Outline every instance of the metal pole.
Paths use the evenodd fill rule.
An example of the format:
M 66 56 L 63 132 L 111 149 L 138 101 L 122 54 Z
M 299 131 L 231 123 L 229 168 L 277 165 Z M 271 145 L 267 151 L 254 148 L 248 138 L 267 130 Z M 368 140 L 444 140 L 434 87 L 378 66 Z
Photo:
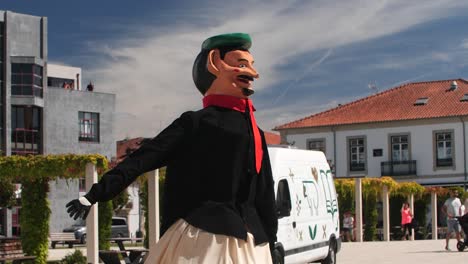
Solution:
M 410 210 L 414 217 L 414 194 L 410 194 L 408 198 L 408 202 L 410 206 Z M 414 228 L 412 227 L 411 227 L 412 229 L 410 240 L 413 241 L 415 236 L 414 232 Z
M 431 194 L 431 207 L 432 225 L 432 238 L 433 240 L 437 240 L 438 238 L 438 221 L 437 202 L 437 193 L 433 192 Z
M 355 237 L 356 242 L 362 242 L 363 240 L 363 234 L 362 219 L 363 221 L 362 212 L 362 179 L 360 178 L 356 178 L 355 181 L 355 194 L 356 222 L 356 239 Z
M 147 173 L 148 179 L 148 219 L 149 229 L 147 235 L 149 239 L 149 251 L 148 256 L 145 263 L 155 263 L 156 253 L 156 245 L 159 239 L 159 185 L 159 170 L 155 170 Z
M 149 248 L 150 252 L 155 249 L 156 244 L 159 239 L 159 202 L 159 170 L 155 170 L 148 173 L 148 214 L 149 228 L 148 232 L 149 244 Z
M 383 208 L 383 240 L 386 241 L 390 241 L 390 234 L 389 207 L 389 195 L 388 188 L 387 186 L 383 186 L 382 194 Z
M 466 151 L 467 153 L 466 144 L 466 136 L 467 138 L 465 127 L 465 123 L 462 118 L 463 117 L 460 117 L 461 123 L 462 121 L 463 135 L 463 144 L 464 162 L 464 187 L 465 193 L 467 190 L 467 160 Z
M 86 239 L 87 259 L 87 263 L 97 264 L 98 262 L 98 217 L 98 203 L 91 207 L 90 211 L 86 220 L 86 226 L 87 230 Z M 97 182 L 97 173 L 95 165 L 89 162 L 86 166 L 86 190 L 89 191 L 93 184 Z

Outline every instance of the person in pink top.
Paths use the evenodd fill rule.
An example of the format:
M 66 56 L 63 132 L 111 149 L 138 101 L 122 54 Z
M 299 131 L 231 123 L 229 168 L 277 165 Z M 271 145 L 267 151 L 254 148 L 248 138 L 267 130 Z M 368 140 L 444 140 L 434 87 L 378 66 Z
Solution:
M 404 202 L 401 209 L 401 221 L 402 229 L 403 233 L 402 240 L 409 240 L 409 238 L 412 234 L 412 221 L 413 215 L 410 208 L 408 203 Z

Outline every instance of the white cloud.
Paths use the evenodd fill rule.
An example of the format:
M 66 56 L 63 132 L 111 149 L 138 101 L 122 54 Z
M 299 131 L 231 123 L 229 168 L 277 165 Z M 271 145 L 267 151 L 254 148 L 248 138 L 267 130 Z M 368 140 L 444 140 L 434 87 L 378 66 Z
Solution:
M 336 1 L 286 1 L 282 0 L 270 1 L 252 1 L 244 5 L 231 4 L 211 5 L 209 12 L 195 16 L 188 11 L 186 16 L 192 20 L 178 23 L 169 28 L 141 26 L 137 32 L 147 32 L 144 36 L 130 33 L 111 45 L 93 43 L 98 52 L 106 54 L 108 58 L 97 62 L 93 68 L 85 69 L 91 78 L 95 80 L 97 91 L 117 93 L 117 111 L 124 114 L 117 116 L 117 138 L 143 136 L 153 136 L 185 110 L 197 109 L 201 107 L 201 97 L 192 82 L 191 71 L 193 61 L 198 52 L 202 41 L 209 36 L 229 32 L 249 32 L 254 40 L 252 50 L 261 79 L 256 81 L 255 88 L 259 90 L 268 89 L 279 82 L 292 81 L 298 78 L 295 71 L 285 70 L 279 71 L 279 66 L 291 66 L 300 55 L 323 50 L 331 50 L 343 45 L 355 43 L 396 33 L 422 23 L 452 15 L 468 4 L 463 1 L 448 0 L 434 1 L 419 0 L 410 2 L 401 0 L 389 1 L 357 0 L 342 1 L 339 5 Z M 264 128 L 268 129 L 280 124 L 291 121 L 298 117 L 310 114 L 312 109 L 295 105 L 282 105 L 281 100 L 270 109 L 259 109 L 259 122 L 268 125 Z M 298 69 L 299 75 L 308 72 Z M 210 27 L 199 27 L 208 23 Z M 254 100 L 263 100 L 254 96 Z M 313 66 L 309 71 L 314 71 Z
M 467 38 L 463 40 L 460 46 L 462 47 L 460 48 L 468 49 L 468 38 Z

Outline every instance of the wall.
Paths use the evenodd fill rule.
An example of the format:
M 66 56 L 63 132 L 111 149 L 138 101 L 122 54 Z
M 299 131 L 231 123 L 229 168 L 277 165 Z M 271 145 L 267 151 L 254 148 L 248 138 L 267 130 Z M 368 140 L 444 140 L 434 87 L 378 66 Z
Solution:
M 381 162 L 390 160 L 389 134 L 409 134 L 410 142 L 410 159 L 417 161 L 417 178 L 409 178 L 401 177 L 401 179 L 416 180 L 421 183 L 427 184 L 445 182 L 449 184 L 462 181 L 464 180 L 465 168 L 467 160 L 464 156 L 468 149 L 463 150 L 463 139 L 468 140 L 468 132 L 466 127 L 464 138 L 463 135 L 463 127 L 459 118 L 445 118 L 420 121 L 396 122 L 392 122 L 377 124 L 365 124 L 363 125 L 335 127 L 336 133 L 336 177 L 363 176 L 380 177 L 381 173 Z M 435 170 L 433 166 L 434 162 L 434 158 L 433 131 L 439 130 L 453 130 L 454 134 L 454 140 L 455 168 Z M 286 139 L 290 143 L 294 141 L 296 146 L 302 149 L 306 148 L 307 139 L 320 138 L 326 138 L 326 153 L 327 159 L 334 160 L 333 130 L 329 127 L 328 128 L 312 129 L 305 129 L 294 131 L 283 131 L 281 132 Z M 366 140 L 367 173 L 359 173 L 350 175 L 348 171 L 348 162 L 347 137 L 364 136 Z M 373 157 L 373 149 L 382 149 L 382 157 Z M 468 122 L 465 120 L 465 126 L 468 127 Z
M 6 129 L 5 138 L 6 155 L 11 155 L 11 107 L 8 107 L 12 104 L 11 93 L 11 69 L 12 57 L 35 62 L 42 66 L 47 60 L 47 18 L 15 13 L 10 11 L 1 11 L 1 18 L 5 23 L 5 37 L 6 39 L 4 47 L 5 55 L 4 59 L 5 103 L 6 107 L 4 124 Z M 43 80 L 43 88 L 46 84 L 45 78 Z M 44 67 L 43 76 L 46 76 L 46 71 Z
M 44 108 L 45 126 L 47 130 L 45 152 L 47 154 L 70 153 L 80 154 L 99 153 L 106 156 L 109 160 L 116 155 L 116 145 L 113 130 L 113 126 L 115 106 L 115 95 L 102 93 L 71 90 L 67 90 L 59 88 L 50 88 L 49 86 Z M 99 113 L 100 123 L 100 143 L 88 142 L 81 142 L 78 140 L 79 136 L 79 124 L 78 111 L 93 112 Z
M 42 50 L 43 46 L 41 32 L 42 34 L 42 17 L 19 14 L 7 11 L 6 14 L 7 28 L 6 33 L 8 40 L 10 43 L 9 56 L 28 56 L 40 58 L 43 58 Z
M 50 202 L 51 213 L 50 220 L 50 232 L 62 232 L 63 229 L 72 225 L 76 221 L 70 218 L 66 212 L 66 205 L 69 201 L 73 199 L 78 198 L 78 180 L 64 180 L 60 179 L 56 181 L 51 181 L 49 184 L 50 191 L 48 194 L 48 198 Z
M 129 228 L 130 236 L 132 237 L 136 237 L 136 233 L 139 229 L 139 221 L 144 219 L 140 219 L 139 212 L 140 201 L 138 191 L 139 193 L 139 189 L 137 184 L 133 184 L 128 187 L 129 200 L 133 205 L 131 209 L 128 213 L 127 219 Z
M 106 156 L 109 160 L 116 155 L 116 146 L 113 131 L 113 125 L 115 106 L 115 95 L 110 94 L 53 88 L 49 87 L 45 101 L 44 113 L 46 136 L 45 154 L 60 154 L 64 153 L 85 154 L 90 154 L 97 153 Z M 66 212 L 65 206 L 68 201 L 79 197 L 77 181 L 65 183 L 61 181 L 58 185 L 51 181 L 51 192 L 49 193 L 50 207 L 52 211 L 50 228 L 52 232 L 60 232 L 64 227 L 73 223 Z M 78 111 L 95 112 L 100 113 L 100 143 L 84 142 L 79 142 L 79 122 Z

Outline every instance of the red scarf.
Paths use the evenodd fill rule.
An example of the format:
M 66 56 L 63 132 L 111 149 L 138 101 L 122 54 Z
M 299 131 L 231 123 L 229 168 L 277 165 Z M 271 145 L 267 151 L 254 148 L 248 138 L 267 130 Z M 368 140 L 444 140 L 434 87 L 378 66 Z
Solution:
M 244 113 L 248 107 L 250 115 L 251 125 L 253 132 L 255 147 L 255 152 L 256 170 L 259 174 L 261 166 L 263 153 L 260 132 L 258 127 L 253 113 L 255 109 L 250 99 L 241 99 L 236 97 L 224 95 L 208 95 L 203 98 L 203 107 L 205 108 L 209 106 L 217 106 L 230 109 Z

